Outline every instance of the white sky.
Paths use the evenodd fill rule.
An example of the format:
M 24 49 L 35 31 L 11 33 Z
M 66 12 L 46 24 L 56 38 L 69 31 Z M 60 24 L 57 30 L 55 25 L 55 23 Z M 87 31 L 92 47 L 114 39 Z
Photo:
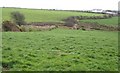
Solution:
M 45 9 L 58 9 L 73 10 L 85 10 L 98 9 L 102 9 L 106 10 L 107 9 L 114 10 L 118 10 L 118 3 L 120 0 L 1 0 L 0 3 L 0 7 L 14 7 L 29 8 L 35 8 L 42 9 L 40 8 Z

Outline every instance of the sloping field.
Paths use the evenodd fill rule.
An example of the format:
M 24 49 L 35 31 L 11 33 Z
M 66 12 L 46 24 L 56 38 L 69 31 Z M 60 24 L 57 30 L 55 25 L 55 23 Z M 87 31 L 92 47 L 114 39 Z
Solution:
M 3 14 L 3 20 L 10 20 L 10 13 L 14 11 L 18 11 L 24 14 L 26 18 L 26 21 L 29 22 L 64 22 L 61 20 L 68 18 L 66 17 L 75 16 L 82 16 L 80 15 L 85 16 L 98 16 L 103 14 L 86 13 L 82 12 L 77 12 L 63 11 L 54 11 L 46 10 L 42 10 L 38 9 L 40 10 L 36 9 L 26 9 L 22 8 L 24 9 L 16 8 L 2 8 L 2 14 L 3 12 L 2 16 Z
M 81 71 L 79 70 L 87 71 L 91 71 L 89 70 L 96 71 L 117 71 L 118 69 L 118 41 L 117 43 L 118 37 L 117 32 L 99 31 L 84 31 L 80 30 L 62 29 L 55 29 L 50 31 L 32 32 L 22 32 L 18 33 L 14 32 L 3 32 L 3 63 L 3 70 L 16 70 L 14 71 L 23 70 L 27 70 L 32 71 L 30 70 L 39 71 L 51 71 L 49 70 L 58 71 L 60 70 L 65 71 L 69 70 L 76 71 Z

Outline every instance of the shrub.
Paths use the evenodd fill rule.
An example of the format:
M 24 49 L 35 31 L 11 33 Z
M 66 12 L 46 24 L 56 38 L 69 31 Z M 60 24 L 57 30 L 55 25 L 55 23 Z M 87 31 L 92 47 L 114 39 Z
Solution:
M 110 14 L 108 15 L 104 15 L 103 18 L 110 18 L 114 16 Z
M 66 21 L 65 26 L 72 27 L 75 25 L 73 24 L 77 24 L 77 21 L 75 17 L 70 17 L 65 20 L 65 23 Z
M 13 20 L 17 25 L 22 26 L 20 25 L 25 25 L 26 24 L 24 20 L 25 20 L 25 19 L 24 15 L 18 12 L 11 12 L 11 16 Z
M 10 21 L 4 21 L 2 24 L 2 30 L 5 31 L 20 31 L 19 27 L 14 24 Z
M 71 27 L 75 25 L 71 22 L 67 22 L 66 21 L 65 26 Z

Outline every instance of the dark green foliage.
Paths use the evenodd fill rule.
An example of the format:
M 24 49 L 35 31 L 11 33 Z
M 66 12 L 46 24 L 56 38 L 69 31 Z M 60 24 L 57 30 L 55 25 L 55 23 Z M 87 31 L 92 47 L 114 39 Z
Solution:
M 71 27 L 75 26 L 73 25 L 78 23 L 76 19 L 77 18 L 73 16 L 71 17 L 70 17 L 66 19 L 65 20 L 66 24 L 65 22 L 65 26 Z
M 25 20 L 25 19 L 24 15 L 19 12 L 11 12 L 11 17 L 16 24 L 20 26 L 23 25 L 25 25 L 26 24 L 24 20 Z

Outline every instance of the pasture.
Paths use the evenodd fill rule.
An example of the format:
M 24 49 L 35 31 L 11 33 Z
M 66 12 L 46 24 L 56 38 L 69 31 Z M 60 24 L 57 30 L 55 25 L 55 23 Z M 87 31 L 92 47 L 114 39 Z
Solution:
M 10 15 L 10 13 L 14 11 L 18 11 L 24 14 L 26 18 L 26 21 L 29 22 L 64 22 L 61 20 L 68 18 L 66 17 L 75 16 L 82 16 L 80 15 L 85 16 L 100 16 L 104 14 L 96 14 L 92 13 L 78 12 L 63 11 L 46 10 L 36 9 L 26 9 L 22 8 L 24 9 L 16 8 L 2 8 L 3 21 L 4 20 L 11 20 Z
M 18 32 L 20 33 L 12 32 L 3 32 L 3 43 L 2 41 L 3 47 L 3 63 L 2 61 L 3 66 L 3 70 L 8 70 L 23 71 L 21 70 L 28 71 L 33 71 L 31 70 L 38 71 L 67 71 L 71 70 L 72 71 L 117 71 L 118 69 L 118 44 L 117 40 L 118 40 L 117 36 L 118 36 L 117 32 L 101 31 L 84 31 L 80 30 L 62 29 L 55 29 L 50 31 L 32 32 Z
M 40 31 L 32 32 L 34 31 L 28 32 L 2 32 L 2 63 L 3 71 L 9 70 L 12 71 L 118 71 L 118 56 L 119 58 L 118 51 L 118 31 L 109 31 L 93 30 L 89 31 L 83 30 L 77 29 L 79 30 L 64 28 L 65 27 L 58 28 L 60 27 L 50 30 Z M 18 11 L 24 14 L 28 23 L 31 22 L 57 22 L 64 23 L 63 19 L 65 19 L 71 16 L 102 16 L 103 14 L 88 13 L 82 12 L 59 11 L 50 10 L 36 9 L 32 9 L 12 8 L 2 8 L 2 15 L 3 21 L 8 20 L 12 20 L 10 17 L 10 13 L 14 11 Z M 99 24 L 105 24 L 110 26 L 115 25 L 116 27 L 117 23 L 117 17 L 112 17 L 114 18 L 104 19 L 84 20 L 80 20 L 80 22 L 88 22 L 92 23 L 96 22 Z
M 84 22 L 95 23 L 106 25 L 111 25 L 109 26 L 113 25 L 111 26 L 117 26 L 118 24 L 118 17 L 111 17 L 113 18 L 103 19 L 97 19 L 95 20 L 91 19 L 87 20 L 89 19 L 85 20 L 81 20 L 80 22 Z

